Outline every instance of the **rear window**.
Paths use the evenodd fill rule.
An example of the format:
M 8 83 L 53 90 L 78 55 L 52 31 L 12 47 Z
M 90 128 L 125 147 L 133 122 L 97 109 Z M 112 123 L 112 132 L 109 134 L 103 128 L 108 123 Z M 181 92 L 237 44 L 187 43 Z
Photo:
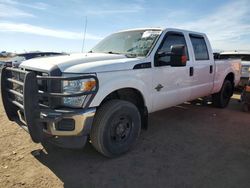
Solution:
M 206 44 L 204 37 L 200 36 L 192 35 L 190 35 L 190 37 L 193 48 L 195 56 L 195 59 L 198 60 L 209 60 L 209 56 Z
M 243 61 L 250 61 L 250 55 L 242 54 L 221 54 L 220 56 L 219 54 L 219 59 L 241 59 Z

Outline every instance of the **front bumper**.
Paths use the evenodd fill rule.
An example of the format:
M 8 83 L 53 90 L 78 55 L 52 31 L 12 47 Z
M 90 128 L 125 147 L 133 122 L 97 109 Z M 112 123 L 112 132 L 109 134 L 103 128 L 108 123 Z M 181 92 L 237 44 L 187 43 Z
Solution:
M 64 110 L 57 110 L 49 113 L 43 112 L 41 112 L 41 120 L 45 118 L 48 120 L 49 118 L 49 121 L 47 121 L 46 129 L 43 131 L 49 135 L 58 136 L 71 136 L 88 135 L 91 129 L 91 127 L 96 110 L 95 108 L 90 108 L 90 109 L 74 111 L 73 113 L 69 112 L 65 112 Z
M 74 77 L 63 77 L 43 76 L 37 75 L 37 73 L 33 71 L 25 71 L 17 68 L 3 67 L 1 71 L 1 97 L 4 108 L 9 120 L 17 122 L 21 127 L 28 131 L 33 141 L 37 143 L 42 142 L 45 138 L 53 136 L 65 136 L 69 137 L 71 136 L 88 135 L 90 131 L 93 118 L 95 114 L 95 108 L 87 108 L 88 104 L 85 109 L 77 109 L 61 107 L 55 107 L 52 103 L 63 97 L 75 97 L 83 95 L 87 95 L 90 103 L 98 89 L 98 81 L 95 75 L 86 75 Z M 74 94 L 63 93 L 50 89 L 55 88 L 55 84 L 64 80 L 89 79 L 90 78 L 95 79 L 97 86 L 93 91 L 73 93 Z M 41 90 L 39 83 L 46 82 L 49 87 L 45 90 Z M 48 103 L 44 103 L 45 98 Z

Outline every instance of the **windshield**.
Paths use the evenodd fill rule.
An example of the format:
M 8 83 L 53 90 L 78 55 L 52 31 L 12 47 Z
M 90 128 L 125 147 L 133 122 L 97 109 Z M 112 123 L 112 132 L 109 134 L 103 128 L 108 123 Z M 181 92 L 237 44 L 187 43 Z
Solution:
M 137 56 L 146 56 L 148 53 L 161 32 L 160 30 L 142 30 L 140 31 L 129 31 L 112 34 L 104 39 L 93 48 L 90 52 L 97 53 L 102 53 L 121 54 Z
M 250 55 L 242 54 L 224 54 L 223 56 L 223 54 L 219 56 L 219 59 L 241 59 L 243 61 L 250 61 Z

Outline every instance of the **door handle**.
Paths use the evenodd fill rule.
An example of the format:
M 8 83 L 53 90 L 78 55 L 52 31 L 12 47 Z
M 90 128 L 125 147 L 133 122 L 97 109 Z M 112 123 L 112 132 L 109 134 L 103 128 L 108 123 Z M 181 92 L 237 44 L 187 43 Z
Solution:
M 213 73 L 213 65 L 210 65 L 210 72 L 209 70 L 210 74 Z
M 192 67 L 190 67 L 189 71 L 189 75 L 192 76 L 193 76 L 194 72 L 194 68 Z

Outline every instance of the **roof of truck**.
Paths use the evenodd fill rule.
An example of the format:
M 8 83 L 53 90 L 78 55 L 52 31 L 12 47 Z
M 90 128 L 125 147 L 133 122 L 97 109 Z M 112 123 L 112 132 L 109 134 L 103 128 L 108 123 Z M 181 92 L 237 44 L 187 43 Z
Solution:
M 153 28 L 135 28 L 133 29 L 121 30 L 116 33 L 122 32 L 133 31 L 138 31 L 149 30 L 153 30 L 162 31 L 165 29 L 158 27 L 159 28 L 155 27 L 151 27 Z
M 138 28 L 123 30 L 116 32 L 117 33 L 123 32 L 134 31 L 140 31 L 149 30 L 162 31 L 167 30 L 180 32 L 184 32 L 196 34 L 201 35 L 205 35 L 205 33 L 198 32 L 194 31 L 187 30 L 175 28 L 169 28 L 153 27 L 149 27 L 147 28 Z

